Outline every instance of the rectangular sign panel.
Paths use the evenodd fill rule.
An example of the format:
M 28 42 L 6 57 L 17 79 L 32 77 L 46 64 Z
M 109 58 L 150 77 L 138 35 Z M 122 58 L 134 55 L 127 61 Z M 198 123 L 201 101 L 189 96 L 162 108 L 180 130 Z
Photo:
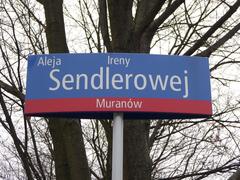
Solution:
M 197 57 L 175 56 L 152 55 L 146 54 L 111 53 L 101 54 L 60 54 L 38 55 L 29 56 L 28 63 L 27 85 L 25 107 L 25 114 L 39 116 L 66 116 L 84 118 L 112 118 L 113 112 L 124 112 L 126 118 L 191 118 L 206 117 L 212 114 L 209 67 L 207 58 Z

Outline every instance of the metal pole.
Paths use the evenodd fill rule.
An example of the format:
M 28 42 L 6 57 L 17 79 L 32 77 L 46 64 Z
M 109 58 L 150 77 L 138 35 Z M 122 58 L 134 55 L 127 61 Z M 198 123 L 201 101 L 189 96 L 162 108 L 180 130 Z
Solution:
M 123 178 L 123 124 L 124 126 L 123 117 L 123 113 L 114 113 L 113 116 L 113 141 L 112 160 L 112 180 L 122 180 Z

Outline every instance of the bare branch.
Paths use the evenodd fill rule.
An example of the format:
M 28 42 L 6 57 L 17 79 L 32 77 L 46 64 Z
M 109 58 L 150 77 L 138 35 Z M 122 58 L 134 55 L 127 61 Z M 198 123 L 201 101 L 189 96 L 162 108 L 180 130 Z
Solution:
M 43 5 L 45 4 L 45 0 L 35 0 L 38 2 Z
M 212 26 L 211 27 L 202 37 L 198 40 L 197 41 L 184 55 L 191 55 L 206 42 L 207 39 L 212 36 L 214 32 L 215 32 L 236 12 L 240 5 L 240 0 L 237 0 L 235 4 L 232 6 L 230 8 L 226 14 L 224 15 Z
M 198 54 L 197 55 L 197 56 L 201 56 L 208 57 L 215 51 L 220 47 L 227 41 L 232 38 L 235 34 L 236 33 L 240 30 L 240 23 L 239 23 L 220 39 L 215 43 L 202 52 Z
M 234 165 L 230 165 L 218 167 L 214 169 L 208 171 L 196 172 L 195 172 L 188 174 L 172 177 L 166 178 L 162 178 L 158 180 L 174 180 L 183 179 L 189 177 L 199 176 L 203 176 L 205 177 L 218 172 L 226 172 L 230 170 L 234 169 L 240 165 L 236 164 L 232 164 Z M 231 180 L 239 180 L 237 179 L 228 179 Z
M 16 87 L 13 87 L 7 84 L 0 80 L 0 88 L 1 88 L 7 92 L 13 95 L 18 98 L 23 102 L 25 97 L 25 95 L 19 91 Z
M 160 16 L 152 23 L 151 24 L 149 29 L 147 30 L 154 33 L 155 33 L 155 32 L 162 23 L 171 15 L 176 11 L 178 7 L 182 5 L 185 1 L 186 0 L 177 0 L 175 1 L 168 7 L 167 8 L 161 16 Z
M 28 11 L 28 12 L 38 24 L 45 28 L 44 22 L 43 24 L 40 19 L 38 19 L 34 13 L 26 3 L 27 2 L 25 2 L 22 0 L 20 0 L 20 1 Z M 44 2 L 44 0 L 37 0 L 38 2 L 42 1 L 41 2 Z M 40 3 L 42 4 L 44 3 Z
M 167 0 L 158 1 L 160 0 L 141 0 L 138 5 L 136 14 L 135 19 L 135 33 L 140 34 L 145 30 L 154 19 L 159 11 L 162 7 L 166 1 Z
M 106 0 L 99 0 L 99 10 L 100 8 L 99 17 L 99 23 L 100 27 L 103 40 L 108 52 L 112 52 L 111 42 L 108 27 L 109 29 L 108 25 L 107 16 L 107 11 Z
M 142 37 L 142 41 L 140 50 L 141 49 L 144 52 L 149 52 L 150 50 L 150 45 L 153 37 L 160 25 L 170 16 L 178 9 L 178 7 L 182 5 L 185 1 L 186 0 L 177 0 L 172 3 L 172 4 L 168 6 L 164 12 L 153 22 L 150 25 L 146 30 Z
M 29 166 L 28 158 L 27 158 L 25 153 L 23 151 L 20 145 L 21 143 L 21 142 L 18 137 L 10 115 L 9 113 L 3 97 L 2 92 L 0 87 L 0 105 L 6 118 L 6 120 L 9 126 L 9 130 L 11 135 L 14 142 L 14 144 L 18 152 L 21 159 L 27 176 L 29 180 L 33 180 L 33 176 L 31 170 Z

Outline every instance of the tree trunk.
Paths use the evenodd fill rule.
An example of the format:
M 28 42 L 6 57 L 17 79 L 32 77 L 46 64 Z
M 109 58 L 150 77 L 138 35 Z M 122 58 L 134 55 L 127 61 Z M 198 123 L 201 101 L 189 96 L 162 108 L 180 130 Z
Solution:
M 149 121 L 139 120 L 124 120 L 124 159 L 123 176 L 124 180 L 151 180 L 151 165 L 152 165 L 149 154 L 148 138 L 149 126 Z M 132 13 L 133 0 L 125 0 L 121 1 L 109 0 L 108 2 L 110 23 L 112 38 L 111 48 L 113 52 L 142 52 L 140 49 L 140 33 L 134 29 L 134 25 Z
M 240 180 L 240 170 L 239 169 L 227 180 Z
M 148 135 L 149 130 L 148 132 L 149 127 L 148 126 L 148 122 L 145 120 L 124 120 L 124 125 L 125 123 L 124 130 L 124 180 L 150 180 L 151 178 L 151 169 L 152 165 L 151 160 L 149 156 Z
M 90 173 L 87 160 L 80 122 L 76 119 L 50 118 L 49 121 L 49 127 L 51 135 L 53 140 L 54 150 L 55 166 L 56 176 L 57 180 L 90 180 Z M 44 0 L 40 1 L 44 6 L 46 21 L 46 32 L 48 48 L 50 53 L 67 53 L 69 52 L 67 47 L 65 31 L 62 6 L 63 2 L 62 0 L 50 0 L 52 1 Z

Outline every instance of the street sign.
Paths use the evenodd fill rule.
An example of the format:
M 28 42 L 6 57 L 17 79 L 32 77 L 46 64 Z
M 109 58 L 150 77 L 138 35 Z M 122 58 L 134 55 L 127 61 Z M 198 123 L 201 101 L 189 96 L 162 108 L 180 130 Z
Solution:
M 154 55 L 144 54 L 118 53 L 103 53 L 101 54 L 60 54 L 38 55 L 29 56 L 28 63 L 27 85 L 25 105 L 25 114 L 33 116 L 64 116 L 84 118 L 112 118 L 114 112 L 124 112 L 124 117 L 129 119 L 182 118 L 191 118 L 206 117 L 212 114 L 209 67 L 207 58 L 199 57 L 177 56 Z

